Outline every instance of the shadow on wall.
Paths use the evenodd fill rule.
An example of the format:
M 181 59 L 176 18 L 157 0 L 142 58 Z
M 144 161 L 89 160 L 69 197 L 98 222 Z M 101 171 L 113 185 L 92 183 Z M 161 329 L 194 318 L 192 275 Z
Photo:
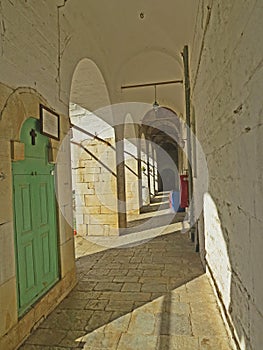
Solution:
M 206 259 L 207 267 L 212 277 L 225 314 L 230 328 L 236 339 L 241 350 L 258 350 L 257 345 L 251 344 L 250 337 L 250 332 L 253 331 L 258 343 L 262 333 L 259 329 L 252 329 L 253 322 L 251 318 L 252 316 L 249 303 L 251 297 L 246 289 L 246 279 L 241 277 L 246 275 L 246 271 L 250 270 L 249 253 L 249 247 L 242 242 L 242 237 L 250 233 L 246 231 L 246 227 L 241 225 L 238 230 L 234 225 L 233 220 L 233 214 L 229 204 L 223 202 L 222 207 L 217 206 L 210 194 L 206 193 L 204 197 L 204 226 Z M 228 230 L 230 226 L 230 233 Z
M 97 162 L 102 166 L 106 169 L 105 170 L 112 174 L 112 175 L 116 177 L 116 173 L 113 172 L 106 163 L 102 161 L 86 147 L 82 143 L 87 140 L 82 136 L 83 140 L 79 141 L 71 140 L 71 144 L 72 144 L 79 147 L 80 149 L 79 153 L 81 153 L 81 150 L 85 152 L 89 155 Z M 86 135 L 90 138 L 96 140 L 97 140 L 99 146 L 99 143 L 103 143 L 110 147 L 115 153 L 116 151 L 116 147 L 115 147 L 108 141 L 95 135 L 96 131 L 94 135 L 89 132 L 83 128 L 79 126 L 72 124 L 71 125 L 72 128 L 78 130 L 81 134 Z M 131 153 L 127 151 L 123 151 L 127 157 L 132 157 L 137 161 L 139 160 Z M 137 177 L 138 177 L 138 174 L 133 171 L 127 164 L 124 164 L 125 168 L 127 168 L 131 173 Z M 109 125 L 109 129 L 114 129 L 110 127 Z

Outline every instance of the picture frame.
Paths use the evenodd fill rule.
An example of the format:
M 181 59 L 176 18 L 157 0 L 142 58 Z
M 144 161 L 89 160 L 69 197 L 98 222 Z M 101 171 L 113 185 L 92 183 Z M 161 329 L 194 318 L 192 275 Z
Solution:
M 58 114 L 49 108 L 41 104 L 40 105 L 39 109 L 40 113 L 40 130 L 41 134 L 45 135 L 56 140 L 60 140 L 60 118 L 59 114 Z

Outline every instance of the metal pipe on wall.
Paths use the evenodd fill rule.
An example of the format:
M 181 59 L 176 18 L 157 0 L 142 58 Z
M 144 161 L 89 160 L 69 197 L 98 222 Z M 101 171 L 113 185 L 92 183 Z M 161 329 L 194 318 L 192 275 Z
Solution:
M 193 196 L 193 175 L 191 163 L 192 157 L 192 151 L 191 134 L 190 130 L 191 126 L 191 116 L 190 97 L 191 89 L 190 89 L 189 66 L 189 52 L 188 47 L 189 46 L 185 45 L 182 53 L 184 66 L 184 75 L 185 97 L 185 108 L 187 129 L 187 146 L 188 168 L 188 196 L 189 206 Z M 195 228 L 193 227 L 194 209 L 193 204 L 190 208 L 190 226 L 191 224 L 190 233 L 192 241 L 195 241 Z

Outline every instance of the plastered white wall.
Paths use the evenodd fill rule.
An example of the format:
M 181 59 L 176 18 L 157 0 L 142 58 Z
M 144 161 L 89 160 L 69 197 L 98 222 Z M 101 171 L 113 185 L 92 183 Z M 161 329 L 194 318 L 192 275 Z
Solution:
M 197 135 L 205 153 L 209 171 L 209 192 L 205 197 L 204 224 L 206 259 L 214 277 L 221 297 L 241 348 L 245 350 L 260 350 L 263 342 L 262 326 L 263 322 L 263 283 L 262 276 L 263 254 L 263 185 L 262 178 L 263 162 L 262 158 L 263 140 L 263 115 L 262 102 L 263 80 L 263 44 L 262 27 L 263 5 L 260 0 L 222 2 L 223 1 L 200 1 L 194 40 L 191 52 L 191 73 L 192 101 L 195 112 Z M 200 166 L 196 171 L 202 174 Z

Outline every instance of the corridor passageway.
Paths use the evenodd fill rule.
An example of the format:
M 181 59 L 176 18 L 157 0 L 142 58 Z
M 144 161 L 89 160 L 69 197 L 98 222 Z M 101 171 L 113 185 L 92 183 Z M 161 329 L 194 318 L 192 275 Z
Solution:
M 106 350 L 262 350 L 263 338 L 263 253 L 263 25 L 263 0 L 134 0 L 130 1 L 116 0 L 0 0 L 0 350 L 67 350 L 71 349 Z
M 20 350 L 72 349 L 76 348 L 90 350 L 212 350 L 232 350 L 212 288 L 205 273 L 198 254 L 194 252 L 194 245 L 189 239 L 188 233 L 182 234 L 181 230 L 184 213 L 171 214 L 165 202 L 156 219 L 151 225 L 156 224 L 161 221 L 163 215 L 176 216 L 158 237 L 130 245 L 108 249 L 78 236 L 76 246 L 78 283 L 74 289 L 28 339 L 25 344 Z M 150 205 L 141 216 L 146 220 L 151 218 L 153 212 Z M 154 226 L 147 231 L 154 231 Z

